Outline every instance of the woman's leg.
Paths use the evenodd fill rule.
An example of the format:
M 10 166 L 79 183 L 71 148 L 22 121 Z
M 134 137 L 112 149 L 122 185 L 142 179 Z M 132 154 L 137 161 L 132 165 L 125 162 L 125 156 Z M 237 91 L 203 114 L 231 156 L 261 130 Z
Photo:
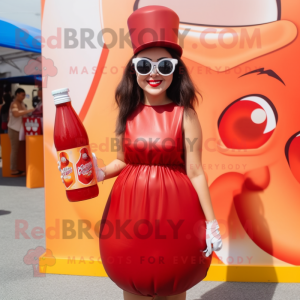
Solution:
M 124 300 L 186 300 L 186 292 L 181 293 L 181 294 L 169 296 L 161 296 L 149 297 L 136 295 L 125 291 L 123 291 Z
M 157 296 L 153 299 L 156 300 L 186 300 L 186 292 L 184 292 L 182 293 L 177 295 L 169 296 Z
M 18 160 L 19 140 L 19 132 L 14 130 L 10 128 L 8 128 L 8 134 L 10 139 L 11 147 L 11 153 L 10 157 L 11 171 L 12 174 L 18 172 L 17 164 Z
M 153 300 L 154 298 L 155 297 L 151 297 L 136 295 L 123 290 L 123 292 L 124 300 Z

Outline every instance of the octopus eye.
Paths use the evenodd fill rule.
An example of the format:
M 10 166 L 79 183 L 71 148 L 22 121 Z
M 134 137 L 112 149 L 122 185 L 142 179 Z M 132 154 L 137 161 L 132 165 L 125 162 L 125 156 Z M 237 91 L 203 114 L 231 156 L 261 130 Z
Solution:
M 300 132 L 298 132 L 292 136 L 288 141 L 286 144 L 285 149 L 285 155 L 290 168 L 292 173 L 298 182 L 300 183 Z
M 218 129 L 221 140 L 227 148 L 236 149 L 253 149 L 258 148 L 265 144 L 271 137 L 276 127 L 278 120 L 278 115 L 275 107 L 271 101 L 267 97 L 260 95 L 250 95 L 237 100 L 232 103 L 224 109 L 218 120 Z

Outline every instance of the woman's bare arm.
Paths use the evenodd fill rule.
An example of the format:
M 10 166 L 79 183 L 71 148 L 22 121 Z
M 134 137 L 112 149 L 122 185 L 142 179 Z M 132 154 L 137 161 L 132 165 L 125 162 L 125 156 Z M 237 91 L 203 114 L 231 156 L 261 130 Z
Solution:
M 184 130 L 184 145 L 185 151 L 186 171 L 187 175 L 191 181 L 198 195 L 199 199 L 201 205 L 207 221 L 211 221 L 215 219 L 215 215 L 213 209 L 208 186 L 202 165 L 202 131 L 201 126 L 196 113 L 190 108 L 184 112 L 183 124 Z
M 117 154 L 117 158 L 107 165 L 107 166 L 100 168 L 104 171 L 105 175 L 105 179 L 114 178 L 112 177 L 118 176 L 123 169 L 127 164 L 124 161 L 124 154 L 122 142 L 123 135 L 119 136 L 116 136 L 118 148 Z
M 35 110 L 33 109 L 23 110 L 19 110 L 17 105 L 16 103 L 12 103 L 11 106 L 11 110 L 14 117 L 18 117 L 26 115 L 29 113 L 33 112 Z

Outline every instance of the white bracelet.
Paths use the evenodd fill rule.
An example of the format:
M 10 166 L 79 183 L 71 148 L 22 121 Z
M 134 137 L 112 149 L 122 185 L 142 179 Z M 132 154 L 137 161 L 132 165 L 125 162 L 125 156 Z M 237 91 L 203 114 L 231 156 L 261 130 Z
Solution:
M 205 220 L 206 224 L 208 225 L 213 223 L 218 220 L 215 219 L 211 221 L 209 221 Z

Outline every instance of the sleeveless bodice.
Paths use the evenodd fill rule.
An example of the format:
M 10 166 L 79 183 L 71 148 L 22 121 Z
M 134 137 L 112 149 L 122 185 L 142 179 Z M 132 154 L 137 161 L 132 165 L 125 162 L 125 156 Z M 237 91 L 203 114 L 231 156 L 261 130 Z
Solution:
M 185 166 L 184 159 L 182 127 L 183 112 L 184 108 L 173 103 L 155 106 L 145 105 L 140 103 L 137 108 L 127 119 L 126 127 L 123 146 L 124 147 L 125 163 L 130 164 L 170 165 L 178 165 Z

